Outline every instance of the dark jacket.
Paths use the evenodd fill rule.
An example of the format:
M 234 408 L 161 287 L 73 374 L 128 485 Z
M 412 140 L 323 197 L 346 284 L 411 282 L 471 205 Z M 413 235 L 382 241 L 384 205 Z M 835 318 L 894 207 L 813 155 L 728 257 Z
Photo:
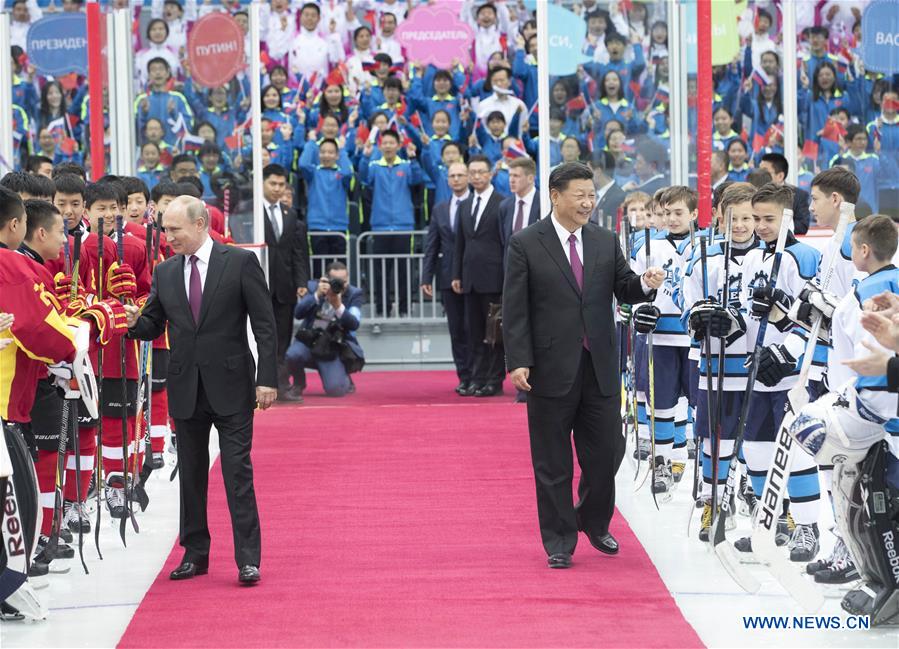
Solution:
M 618 210 L 626 197 L 625 193 L 617 183 L 613 184 L 597 204 L 594 213 L 598 217 L 600 211 L 607 223 L 615 223 Z M 609 216 L 613 217 L 608 220 Z
M 794 229 L 794 234 L 799 235 L 806 234 L 810 224 L 810 213 L 809 209 L 810 197 L 808 192 L 798 187 L 791 186 L 794 191 L 793 211 Z
M 519 198 L 516 194 L 504 199 L 500 206 L 501 230 L 501 237 L 504 248 L 507 247 L 512 235 L 512 231 L 517 213 L 517 205 Z M 526 220 L 523 227 L 526 227 L 535 223 L 540 219 L 540 197 L 539 192 L 536 192 L 529 212 L 526 216 Z
M 296 212 L 281 203 L 283 230 L 279 239 L 275 240 L 270 218 L 268 214 L 264 214 L 265 240 L 268 250 L 269 285 L 271 294 L 279 303 L 293 305 L 296 301 L 297 289 L 305 285 L 310 280 L 307 233 L 306 224 L 298 219 Z
M 158 266 L 154 272 L 150 294 L 139 319 L 128 335 L 143 340 L 154 340 L 167 331 L 171 350 L 167 376 L 170 415 L 176 419 L 186 419 L 192 416 L 196 407 L 198 382 L 201 378 L 208 401 L 217 414 L 226 416 L 255 409 L 255 386 L 277 387 L 277 371 L 274 315 L 263 271 L 254 252 L 213 242 L 203 293 L 199 323 L 195 325 L 188 301 L 184 278 L 184 255 L 175 255 Z M 246 333 L 247 316 L 250 321 L 258 351 L 259 365 L 257 371 Z
M 344 333 L 344 339 L 353 350 L 359 358 L 364 358 L 363 350 L 359 344 L 355 334 L 361 323 L 361 311 L 364 301 L 364 294 L 362 289 L 348 285 L 342 298 L 345 309 L 343 314 L 338 321 Z M 315 295 L 318 288 L 318 280 L 310 280 L 307 284 L 308 292 L 296 305 L 294 313 L 295 318 L 302 321 L 302 329 L 313 329 L 316 313 L 320 304 L 317 300 Z
M 588 339 L 595 372 L 602 395 L 612 396 L 620 390 L 617 337 L 613 309 L 613 297 L 624 303 L 634 304 L 651 300 L 655 293 L 644 294 L 640 278 L 631 271 L 612 232 L 590 223 L 583 226 L 584 295 L 579 289 L 551 219 L 547 217 L 512 236 L 508 253 L 508 265 L 503 293 L 503 338 L 509 371 L 523 367 L 530 368 L 529 382 L 535 395 L 553 397 L 565 395 L 572 387 L 579 369 L 585 331 Z
M 473 192 L 461 205 L 457 213 L 457 227 L 453 268 L 453 279 L 461 279 L 463 293 L 498 294 L 502 292 L 503 278 L 503 264 L 504 252 L 501 237 L 499 206 L 503 199 L 502 195 L 494 190 L 485 206 L 481 206 L 482 213 L 479 220 L 477 230 L 475 230 L 475 219 L 471 213 L 476 196 Z
M 450 202 L 441 202 L 435 206 L 432 212 L 425 244 L 421 283 L 430 283 L 432 278 L 436 278 L 436 290 L 450 290 L 453 277 L 453 265 L 455 249 L 455 232 L 450 228 L 449 215 Z M 461 211 L 461 204 L 457 216 Z

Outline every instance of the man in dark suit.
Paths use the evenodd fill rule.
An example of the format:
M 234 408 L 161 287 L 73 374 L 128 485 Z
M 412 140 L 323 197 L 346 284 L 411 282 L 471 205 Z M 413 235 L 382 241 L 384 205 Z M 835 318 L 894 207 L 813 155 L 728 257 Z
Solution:
M 536 480 L 538 517 L 542 539 L 550 568 L 569 568 L 579 529 L 584 531 L 593 546 L 606 554 L 616 554 L 619 546 L 608 530 L 614 509 L 614 478 L 624 453 L 620 411 L 620 383 L 617 340 L 613 311 L 613 297 L 626 304 L 648 301 L 665 278 L 662 269 L 651 268 L 641 277 L 632 273 L 613 233 L 588 222 L 596 203 L 592 170 L 584 163 L 565 163 L 554 169 L 549 178 L 553 214 L 511 238 L 503 297 L 505 349 L 512 382 L 516 387 L 529 392 L 527 402 L 532 458 Z M 573 504 L 571 482 L 573 475 L 571 451 L 572 430 L 581 472 L 578 507 Z
M 263 203 L 265 215 L 265 239 L 268 251 L 268 275 L 271 300 L 277 328 L 278 388 L 278 401 L 302 402 L 302 384 L 295 378 L 293 387 L 289 385 L 289 373 L 285 358 L 285 354 L 293 336 L 294 308 L 298 299 L 305 295 L 310 277 L 306 224 L 298 219 L 295 211 L 280 202 L 287 187 L 288 172 L 279 164 L 269 164 L 263 170 Z
M 461 204 L 467 199 L 470 193 L 468 185 L 469 177 L 466 165 L 460 161 L 450 165 L 447 171 L 447 181 L 453 193 L 451 200 L 437 204 L 432 211 L 425 247 L 421 283 L 422 292 L 430 298 L 435 294 L 432 279 L 436 277 L 436 286 L 446 313 L 454 362 L 459 382 L 455 389 L 457 393 L 467 390 L 471 380 L 471 374 L 468 342 L 465 325 L 464 298 L 452 290 L 453 267 L 455 248 L 455 231 Z
M 800 188 L 791 186 L 794 192 L 793 209 L 794 232 L 798 235 L 807 233 L 810 223 L 810 214 L 809 209 L 810 197 L 807 191 Z M 789 163 L 783 155 L 778 153 L 769 153 L 762 156 L 758 168 L 766 170 L 771 174 L 771 181 L 779 186 L 784 185 L 789 169 Z
M 126 305 L 130 337 L 154 341 L 168 329 L 171 352 L 167 376 L 169 410 L 178 431 L 178 458 L 180 469 L 180 542 L 185 551 L 182 562 L 170 575 L 171 580 L 187 579 L 207 572 L 210 541 L 206 512 L 209 461 L 208 446 L 211 425 L 215 425 L 219 436 L 222 472 L 231 516 L 239 581 L 248 584 L 258 581 L 261 549 L 260 526 L 255 496 L 250 451 L 252 443 L 254 408 L 268 409 L 276 396 L 277 374 L 275 323 L 263 270 L 252 252 L 214 242 L 208 235 L 208 213 L 199 198 L 181 196 L 170 204 L 165 213 L 167 242 L 175 254 L 155 269 L 150 294 L 143 309 Z M 245 330 L 248 316 L 257 346 L 259 363 L 257 372 Z
M 637 179 L 628 183 L 622 188 L 624 192 L 640 191 L 652 196 L 660 189 L 670 185 L 669 178 L 665 172 L 667 168 L 668 158 L 667 150 L 659 143 L 645 138 L 638 146 L 635 159 L 634 169 Z
M 363 351 L 357 340 L 355 333 L 361 323 L 361 311 L 364 301 L 363 290 L 349 284 L 349 275 L 346 265 L 335 260 L 328 265 L 325 276 L 309 282 L 307 293 L 296 306 L 295 317 L 302 321 L 301 329 L 287 351 L 286 358 L 291 371 L 294 375 L 304 377 L 306 367 L 318 369 L 326 395 L 334 397 L 341 397 L 354 390 L 346 365 L 341 357 L 325 358 L 317 357 L 313 350 L 316 346 L 313 342 L 317 329 L 333 336 L 338 331 L 357 359 L 364 359 Z
M 492 186 L 492 166 L 486 156 L 476 155 L 469 160 L 468 171 L 473 193 L 460 207 L 457 219 L 452 288 L 455 293 L 464 295 L 465 313 L 471 361 L 471 383 L 467 389 L 458 391 L 461 396 L 487 397 L 501 394 L 504 376 L 502 343 L 491 345 L 485 342 L 487 318 L 490 304 L 500 304 L 502 297 L 504 250 L 502 245 L 499 207 L 503 197 Z
M 500 206 L 502 234 L 502 242 L 505 250 L 512 235 L 525 227 L 537 222 L 540 218 L 540 208 L 539 195 L 534 184 L 536 176 L 536 164 L 531 157 L 521 157 L 513 159 L 507 163 L 509 170 L 509 182 L 513 195 L 505 199 Z
M 596 207 L 592 221 L 598 225 L 613 224 L 617 223 L 617 213 L 626 196 L 624 192 L 614 179 L 615 167 L 615 160 L 610 152 L 603 150 L 594 154 L 592 165 L 597 195 Z

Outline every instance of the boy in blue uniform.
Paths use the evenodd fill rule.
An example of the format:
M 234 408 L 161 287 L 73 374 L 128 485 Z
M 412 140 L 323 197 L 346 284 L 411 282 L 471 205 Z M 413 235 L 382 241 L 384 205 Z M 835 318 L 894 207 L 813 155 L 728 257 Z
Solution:
M 347 254 L 347 233 L 349 225 L 348 200 L 348 192 L 352 189 L 354 182 L 353 170 L 346 153 L 340 150 L 336 140 L 327 138 L 317 144 L 313 142 L 307 144 L 299 160 L 299 170 L 306 182 L 308 200 L 306 218 L 309 231 L 310 239 L 313 255 L 332 255 L 336 258 L 345 258 Z M 318 277 L 322 275 L 321 269 L 316 269 L 314 260 L 313 277 Z M 318 164 L 313 163 L 314 149 L 318 150 Z
M 379 146 L 382 156 L 375 161 L 371 161 L 373 142 L 366 142 L 358 172 L 361 182 L 372 190 L 370 225 L 373 232 L 407 231 L 414 230 L 414 211 L 411 188 L 421 183 L 423 176 L 414 145 L 410 144 L 406 150 L 409 161 L 404 161 L 397 156 L 401 142 L 399 134 L 393 130 L 387 130 L 381 133 Z M 373 245 L 373 253 L 378 254 L 407 254 L 411 252 L 411 234 L 376 236 Z M 399 303 L 400 314 L 407 311 L 409 295 L 407 289 L 406 264 L 401 261 L 397 263 L 399 295 L 394 297 Z M 376 308 L 379 313 L 389 310 L 388 295 L 380 295 L 382 285 L 380 265 L 376 265 L 374 282 L 378 296 Z M 386 265 L 388 294 L 393 286 L 394 264 L 388 261 Z

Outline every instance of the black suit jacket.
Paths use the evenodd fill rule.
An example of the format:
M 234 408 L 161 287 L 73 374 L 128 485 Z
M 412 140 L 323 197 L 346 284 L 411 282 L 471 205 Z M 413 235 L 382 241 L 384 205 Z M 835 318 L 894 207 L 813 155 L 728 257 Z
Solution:
M 486 206 L 480 205 L 482 210 L 477 229 L 475 229 L 475 219 L 471 213 L 476 196 L 473 192 L 460 206 L 457 215 L 457 227 L 453 268 L 453 279 L 461 279 L 462 283 L 463 293 L 497 294 L 502 292 L 503 282 L 503 263 L 504 251 L 501 236 L 499 207 L 503 199 L 502 195 L 494 190 L 487 202 Z
M 794 232 L 798 235 L 806 234 L 810 224 L 810 217 L 809 206 L 810 198 L 809 193 L 802 189 L 797 187 L 791 186 L 794 191 L 793 213 L 794 225 Z
M 453 277 L 453 266 L 455 250 L 455 232 L 450 226 L 450 201 L 436 204 L 432 212 L 425 244 L 421 283 L 430 283 L 432 279 L 436 277 L 435 288 L 439 290 L 450 290 Z M 461 204 L 457 216 L 461 211 Z
M 610 215 L 612 216 L 611 220 L 607 220 L 607 222 L 615 223 L 618 210 L 626 197 L 625 193 L 617 183 L 613 184 L 597 204 L 594 213 L 597 218 L 601 210 L 604 218 Z
M 517 204 L 519 199 L 517 195 L 513 195 L 504 199 L 500 205 L 501 225 L 502 231 L 501 235 L 503 246 L 506 247 L 512 235 L 512 231 L 517 213 Z M 536 192 L 526 221 L 524 227 L 534 224 L 540 219 L 540 199 L 539 192 Z
M 223 417 L 255 409 L 255 386 L 277 387 L 276 337 L 273 311 L 263 272 L 254 252 L 214 242 L 205 281 L 199 323 L 195 325 L 189 305 L 184 278 L 184 255 L 175 255 L 158 266 L 154 272 L 150 294 L 138 320 L 128 336 L 153 341 L 168 329 L 171 353 L 167 377 L 170 415 L 176 419 L 188 419 L 196 409 L 198 381 L 201 377 L 205 393 L 214 411 Z M 245 329 L 248 316 L 258 348 L 259 367 L 257 372 Z
M 654 297 L 654 293 L 644 294 L 639 276 L 631 271 L 614 234 L 607 229 L 588 223 L 582 228 L 584 277 L 584 292 L 579 289 L 550 217 L 546 217 L 533 227 L 524 229 L 512 236 L 508 253 L 508 265 L 503 294 L 503 338 L 509 371 L 523 367 L 530 368 L 529 382 L 535 395 L 547 397 L 564 396 L 572 387 L 579 369 L 585 331 L 588 339 L 595 372 L 601 392 L 605 396 L 616 395 L 620 389 L 617 337 L 613 312 L 613 295 L 620 302 L 633 304 L 648 301 Z
M 306 224 L 298 219 L 296 211 L 281 203 L 283 228 L 280 239 L 276 241 L 269 214 L 265 214 L 265 240 L 268 250 L 268 264 L 270 293 L 279 303 L 294 305 L 297 300 L 297 289 L 306 285 L 310 278 L 307 233 Z

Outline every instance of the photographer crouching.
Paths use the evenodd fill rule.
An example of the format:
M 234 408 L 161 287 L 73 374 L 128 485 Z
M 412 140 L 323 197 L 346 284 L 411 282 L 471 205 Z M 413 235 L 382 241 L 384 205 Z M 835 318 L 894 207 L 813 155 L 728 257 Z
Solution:
M 327 396 L 341 397 L 355 390 L 349 375 L 362 369 L 364 362 L 363 352 L 355 336 L 355 332 L 360 326 L 364 291 L 349 284 L 347 267 L 343 263 L 334 261 L 327 266 L 326 276 L 309 282 L 307 294 L 296 305 L 294 317 L 303 322 L 286 354 L 286 362 L 293 376 L 301 379 L 300 388 L 305 390 L 305 379 L 304 368 L 317 368 Z

